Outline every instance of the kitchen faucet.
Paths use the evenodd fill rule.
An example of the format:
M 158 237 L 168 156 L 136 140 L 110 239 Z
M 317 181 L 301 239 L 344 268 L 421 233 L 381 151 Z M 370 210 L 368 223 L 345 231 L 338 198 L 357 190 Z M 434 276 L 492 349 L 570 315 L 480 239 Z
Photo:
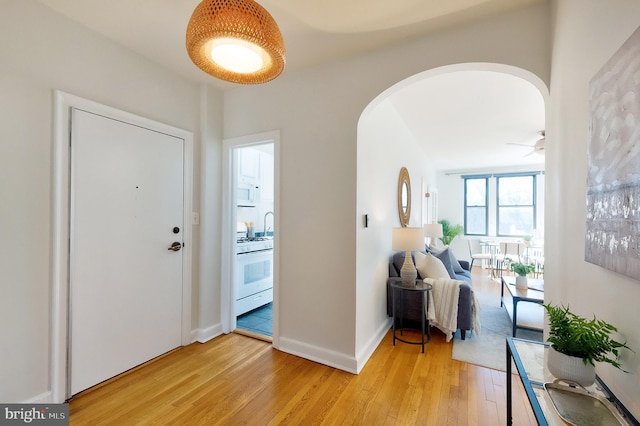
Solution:
M 274 217 L 275 217 L 273 212 L 271 211 L 269 211 L 265 213 L 263 221 L 263 237 L 267 237 L 267 232 L 268 230 L 266 220 L 268 215 L 270 214 Z

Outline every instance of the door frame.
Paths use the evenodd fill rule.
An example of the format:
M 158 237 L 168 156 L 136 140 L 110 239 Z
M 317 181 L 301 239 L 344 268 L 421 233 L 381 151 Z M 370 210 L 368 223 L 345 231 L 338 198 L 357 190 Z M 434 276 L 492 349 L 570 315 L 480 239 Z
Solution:
M 183 215 L 184 239 L 182 277 L 182 312 L 181 345 L 191 344 L 192 232 L 192 222 L 193 136 L 191 132 L 164 124 L 61 91 L 55 89 L 54 94 L 52 188 L 52 222 L 51 295 L 51 327 L 50 378 L 52 398 L 53 403 L 60 403 L 69 398 L 70 386 L 68 382 L 69 316 L 69 267 L 70 263 L 69 244 L 71 226 L 70 207 L 70 162 L 71 108 L 80 109 L 110 118 L 164 133 L 184 140 L 183 151 Z
M 224 139 L 222 151 L 222 207 L 221 251 L 222 255 L 221 270 L 221 320 L 223 333 L 231 333 L 236 327 L 235 311 L 232 307 L 235 300 L 235 292 L 233 266 L 235 262 L 235 232 L 237 219 L 236 208 L 236 193 L 235 189 L 237 172 L 236 151 L 240 148 L 270 143 L 274 143 L 274 231 L 280 231 L 280 222 L 279 218 L 280 206 L 280 130 L 275 130 L 262 133 Z M 272 346 L 277 349 L 279 345 L 279 278 L 280 274 L 279 261 L 280 236 L 274 237 L 273 294 Z

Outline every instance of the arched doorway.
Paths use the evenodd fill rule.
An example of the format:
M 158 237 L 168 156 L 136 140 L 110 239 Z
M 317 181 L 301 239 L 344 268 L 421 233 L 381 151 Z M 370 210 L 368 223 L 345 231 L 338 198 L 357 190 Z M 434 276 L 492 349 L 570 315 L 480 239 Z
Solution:
M 427 221 L 438 220 L 438 210 L 458 208 L 459 212 L 454 221 L 461 223 L 463 191 L 453 194 L 438 187 L 438 173 L 442 170 L 458 171 L 480 169 L 482 157 L 523 159 L 528 152 L 525 147 L 507 146 L 505 142 L 535 143 L 539 131 L 544 129 L 548 96 L 548 89 L 542 79 L 529 71 L 508 65 L 487 63 L 465 63 L 434 68 L 409 77 L 391 86 L 371 101 L 363 111 L 358 124 L 357 161 L 357 211 L 367 215 L 370 224 L 369 228 L 357 227 L 357 278 L 360 283 L 386 282 L 391 241 L 391 228 L 399 226 L 395 206 L 390 201 L 396 198 L 398 171 L 406 166 L 411 176 L 413 205 L 410 226 L 420 226 Z M 450 128 L 452 134 L 467 127 L 475 127 L 474 140 L 479 141 L 482 121 L 462 110 L 478 104 L 494 102 L 509 94 L 512 107 L 501 110 L 512 114 L 512 120 L 503 122 L 494 136 L 504 138 L 498 145 L 504 152 L 499 152 L 488 145 L 478 143 L 480 149 L 474 153 L 469 147 L 456 146 L 442 129 Z M 386 294 L 384 288 L 372 291 L 370 287 L 359 286 L 357 295 L 358 311 L 358 335 L 374 335 L 376 326 L 388 320 L 384 311 L 372 311 L 385 303 Z M 522 120 L 513 106 L 517 101 L 520 88 L 525 100 L 535 99 L 536 105 L 532 120 Z M 428 192 L 433 193 L 438 188 L 438 207 L 435 214 L 423 195 Z M 481 89 L 494 89 L 480 96 L 481 90 L 469 92 L 475 82 Z M 442 166 L 442 161 L 456 160 L 455 166 Z M 491 86 L 482 86 L 483 76 L 492 81 Z M 428 129 L 436 124 L 441 124 L 439 131 Z M 432 117 L 437 114 L 441 123 L 433 123 Z M 412 126 L 420 119 L 420 131 Z M 468 250 L 460 254 L 460 258 L 468 257 Z M 456 180 L 461 188 L 462 180 L 456 175 Z M 407 117 L 406 110 L 411 110 L 412 117 Z M 450 88 L 448 93 L 445 89 L 445 80 Z M 524 161 L 518 167 L 528 167 Z M 471 125 L 469 117 L 477 122 Z M 469 102 L 463 100 L 465 93 Z

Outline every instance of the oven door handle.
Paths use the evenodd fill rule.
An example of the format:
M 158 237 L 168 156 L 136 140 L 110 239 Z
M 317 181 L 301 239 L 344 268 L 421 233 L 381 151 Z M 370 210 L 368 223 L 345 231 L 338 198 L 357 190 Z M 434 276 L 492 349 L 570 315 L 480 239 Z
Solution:
M 237 255 L 245 255 L 256 254 L 260 254 L 273 251 L 273 248 L 268 248 L 270 249 L 256 250 L 252 251 L 244 252 L 237 253 Z

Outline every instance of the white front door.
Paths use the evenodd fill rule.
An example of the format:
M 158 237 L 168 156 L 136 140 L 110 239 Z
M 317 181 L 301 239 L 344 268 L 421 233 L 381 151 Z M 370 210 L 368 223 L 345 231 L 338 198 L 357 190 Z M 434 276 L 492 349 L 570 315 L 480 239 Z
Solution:
M 69 293 L 70 378 L 71 394 L 77 393 L 181 345 L 183 294 L 182 251 L 167 250 L 174 243 L 183 244 L 183 167 L 184 139 L 78 109 L 72 109 L 71 151 Z

